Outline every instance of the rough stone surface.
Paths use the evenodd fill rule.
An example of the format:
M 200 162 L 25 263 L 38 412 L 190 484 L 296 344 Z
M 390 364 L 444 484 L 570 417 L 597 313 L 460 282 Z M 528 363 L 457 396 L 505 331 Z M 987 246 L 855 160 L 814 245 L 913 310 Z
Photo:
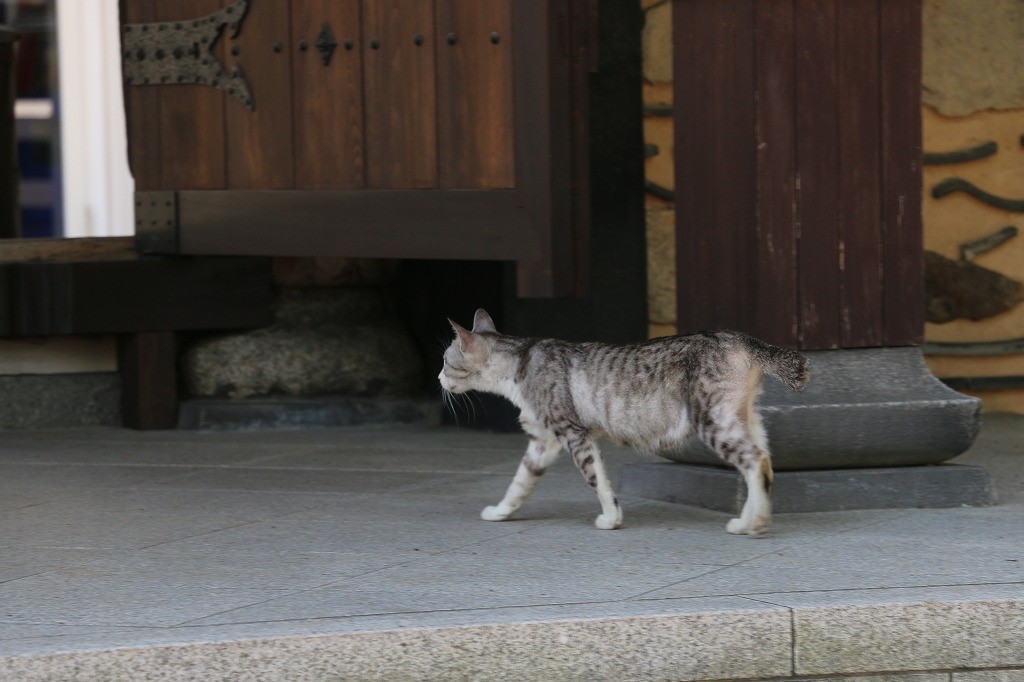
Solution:
M 980 467 L 952 465 L 925 467 L 892 467 L 881 469 L 861 469 L 776 472 L 773 483 L 773 510 L 778 513 L 835 511 L 865 509 L 922 508 L 943 508 L 967 506 L 991 506 L 996 500 L 991 477 Z M 668 502 L 687 504 L 737 514 L 742 507 L 746 493 L 741 477 L 735 472 L 715 467 L 664 462 L 644 462 L 623 467 L 620 493 Z
M 372 289 L 333 288 L 283 289 L 275 303 L 275 323 L 269 327 L 245 333 L 224 335 L 200 340 L 185 352 L 182 367 L 188 393 L 193 396 L 243 398 L 256 396 L 281 395 L 306 397 L 323 395 L 372 396 L 398 396 L 411 394 L 418 389 L 420 360 L 412 342 L 388 309 L 380 294 Z
M 983 109 L 1011 109 L 1024 107 L 1024 80 L 1020 76 L 1020 66 L 1024 61 L 1024 4 L 1017 0 L 925 0 L 923 11 L 923 41 L 922 70 L 923 102 L 947 116 L 964 116 Z
M 952 675 L 952 682 L 1024 682 L 1024 668 L 1012 669 L 980 671 L 954 672 Z
M 951 390 L 931 375 L 918 348 L 906 347 L 806 352 L 810 362 L 810 379 L 803 392 L 792 391 L 773 378 L 766 378 L 760 403 L 775 470 L 786 470 L 929 465 L 938 464 L 964 452 L 972 444 L 980 426 L 980 400 Z M 723 466 L 721 460 L 696 439 L 679 451 L 663 453 L 666 458 L 682 462 Z
M 1024 665 L 1024 648 L 1021 644 L 1021 634 L 1024 630 L 1024 602 L 1017 600 L 999 601 L 959 601 L 879 605 L 844 605 L 794 609 L 795 670 L 797 674 L 811 675 L 878 670 L 951 670 L 974 667 Z
M 950 674 L 945 672 L 941 673 L 887 673 L 872 675 L 835 676 L 816 676 L 812 678 L 802 678 L 798 677 L 782 678 L 790 682 L 950 682 Z
M 416 629 L 326 636 L 85 652 L 72 656 L 36 656 L 0 659 L 0 672 L 23 681 L 51 679 L 146 680 L 190 680 L 200 671 L 204 679 L 319 680 L 566 680 L 701 680 L 730 679 L 787 674 L 790 665 L 789 614 L 783 609 L 768 609 L 745 612 L 563 621 L 452 628 Z M 258 677 L 237 678 L 240 670 L 259 671 Z
M 104 425 L 119 425 L 121 420 L 119 375 L 113 372 L 90 373 L 0 376 L 0 429 L 55 428 Z
M 676 317 L 675 218 L 675 210 L 647 210 L 648 287 L 648 309 L 649 319 L 652 323 L 671 324 L 675 322 Z

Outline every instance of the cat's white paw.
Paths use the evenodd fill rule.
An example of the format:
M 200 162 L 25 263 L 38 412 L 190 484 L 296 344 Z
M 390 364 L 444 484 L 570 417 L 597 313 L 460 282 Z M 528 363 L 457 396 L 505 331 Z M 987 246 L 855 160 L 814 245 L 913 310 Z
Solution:
M 770 517 L 760 516 L 755 518 L 749 524 L 740 518 L 734 518 L 727 523 L 726 529 L 728 533 L 739 535 L 760 536 L 765 533 L 770 523 Z
M 490 521 L 502 521 L 506 520 L 511 516 L 511 512 L 505 512 L 498 506 L 488 506 L 482 510 L 480 515 L 483 520 Z
M 595 525 L 598 529 L 607 530 L 618 529 L 622 523 L 622 517 L 621 513 L 614 516 L 609 516 L 605 514 L 602 514 L 597 517 L 595 521 Z
M 734 518 L 729 521 L 726 526 L 727 532 L 731 534 L 742 535 L 747 533 L 746 525 L 741 518 Z

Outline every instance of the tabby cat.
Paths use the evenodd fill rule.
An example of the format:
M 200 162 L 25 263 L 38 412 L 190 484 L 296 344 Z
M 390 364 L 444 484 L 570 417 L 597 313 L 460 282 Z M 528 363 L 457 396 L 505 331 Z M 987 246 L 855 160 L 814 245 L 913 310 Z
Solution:
M 558 340 L 514 337 L 498 333 L 490 316 L 482 309 L 476 311 L 472 332 L 449 320 L 457 336 L 445 352 L 439 380 L 444 391 L 458 394 L 475 389 L 504 396 L 520 409 L 520 421 L 529 438 L 528 448 L 502 501 L 481 511 L 483 520 L 504 521 L 517 511 L 564 447 L 599 498 L 602 510 L 595 523 L 599 529 L 616 529 L 622 524 L 622 510 L 613 491 L 596 443 L 602 437 L 651 452 L 679 446 L 693 434 L 743 475 L 748 493 L 739 518 L 730 520 L 725 529 L 732 534 L 760 535 L 771 521 L 770 489 L 773 475 L 766 438 L 756 403 L 764 372 L 778 378 L 793 389 L 802 389 L 808 378 L 807 358 L 738 332 L 724 331 L 658 338 L 636 344 L 572 343 Z

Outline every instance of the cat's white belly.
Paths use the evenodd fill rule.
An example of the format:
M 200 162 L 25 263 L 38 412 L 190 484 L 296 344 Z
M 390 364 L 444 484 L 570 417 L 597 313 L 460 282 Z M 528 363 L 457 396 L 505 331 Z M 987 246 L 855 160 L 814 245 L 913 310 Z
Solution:
M 691 432 L 688 410 L 677 402 L 654 399 L 638 400 L 634 397 L 619 395 L 612 391 L 602 391 L 591 385 L 584 376 L 578 374 L 572 378 L 572 389 L 575 408 L 584 425 L 599 432 L 612 441 L 650 451 L 655 451 L 679 445 L 687 440 Z

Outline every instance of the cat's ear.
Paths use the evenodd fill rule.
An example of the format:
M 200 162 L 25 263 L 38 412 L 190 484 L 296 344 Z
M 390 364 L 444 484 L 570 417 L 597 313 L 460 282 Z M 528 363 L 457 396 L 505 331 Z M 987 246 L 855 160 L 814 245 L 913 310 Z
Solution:
M 472 333 L 464 328 L 460 325 L 449 318 L 448 320 L 453 329 L 456 333 L 459 339 L 460 350 L 464 353 L 473 348 L 476 340 Z
M 484 309 L 480 308 L 475 313 L 473 327 L 472 331 L 476 333 L 481 332 L 490 332 L 497 333 L 497 331 L 493 321 L 489 315 Z

